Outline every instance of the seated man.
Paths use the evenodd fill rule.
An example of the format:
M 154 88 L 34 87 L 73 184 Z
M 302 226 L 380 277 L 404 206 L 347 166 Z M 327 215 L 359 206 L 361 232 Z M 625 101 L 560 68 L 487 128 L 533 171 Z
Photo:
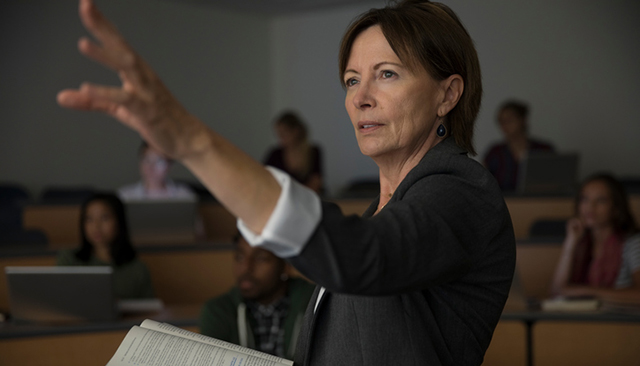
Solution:
M 227 293 L 207 301 L 202 310 L 200 320 L 200 332 L 205 335 L 292 360 L 303 316 L 315 286 L 300 278 L 289 277 L 290 267 L 288 263 L 264 249 L 251 247 L 238 233 L 234 239 L 235 249 L 234 273 L 238 284 Z

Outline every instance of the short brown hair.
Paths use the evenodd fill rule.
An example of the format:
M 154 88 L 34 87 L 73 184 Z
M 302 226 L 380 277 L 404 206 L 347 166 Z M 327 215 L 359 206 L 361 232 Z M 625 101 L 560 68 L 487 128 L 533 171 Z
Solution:
M 481 74 L 478 56 L 471 38 L 457 16 L 450 8 L 443 4 L 421 0 L 405 0 L 381 9 L 373 9 L 361 15 L 353 21 L 343 37 L 339 55 L 339 64 L 340 78 L 342 83 L 353 43 L 360 33 L 371 26 L 379 25 L 391 47 L 401 60 L 412 71 L 421 66 L 436 80 L 443 80 L 454 74 L 460 75 L 464 81 L 464 91 L 458 103 L 446 116 L 449 130 L 458 145 L 466 150 L 472 155 L 476 154 L 473 144 L 474 123 L 479 111 L 482 94 Z
M 299 115 L 292 111 L 284 111 L 276 118 L 275 123 L 277 125 L 282 125 L 287 127 L 298 132 L 298 137 L 303 141 L 307 141 L 308 137 L 308 133 L 307 128 L 305 124 L 299 116 Z
M 529 106 L 524 102 L 515 99 L 511 99 L 502 103 L 499 108 L 498 113 L 500 113 L 505 110 L 511 110 L 523 120 L 527 119 L 529 115 Z

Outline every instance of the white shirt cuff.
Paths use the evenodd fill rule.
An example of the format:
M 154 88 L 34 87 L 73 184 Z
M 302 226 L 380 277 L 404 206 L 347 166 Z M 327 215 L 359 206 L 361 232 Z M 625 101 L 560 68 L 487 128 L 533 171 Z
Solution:
M 321 220 L 322 211 L 320 198 L 314 191 L 293 180 L 289 175 L 275 168 L 269 166 L 267 168 L 281 186 L 282 190 L 275 207 L 261 234 L 257 235 L 250 230 L 240 218 L 237 222 L 237 226 L 243 236 L 251 246 L 264 248 L 278 256 L 284 258 L 296 256 L 300 254 Z

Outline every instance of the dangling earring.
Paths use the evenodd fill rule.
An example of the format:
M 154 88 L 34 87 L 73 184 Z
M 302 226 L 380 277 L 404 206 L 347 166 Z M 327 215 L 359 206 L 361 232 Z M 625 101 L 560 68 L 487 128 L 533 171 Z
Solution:
M 447 131 L 445 125 L 441 123 L 437 129 L 437 131 L 436 132 L 438 137 L 442 138 L 446 135 Z

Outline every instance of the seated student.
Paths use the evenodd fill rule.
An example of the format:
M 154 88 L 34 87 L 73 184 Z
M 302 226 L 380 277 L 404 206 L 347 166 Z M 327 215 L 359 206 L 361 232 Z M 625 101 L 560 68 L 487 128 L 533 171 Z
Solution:
M 146 199 L 196 199 L 195 193 L 186 185 L 177 183 L 169 178 L 168 174 L 172 161 L 157 150 L 143 141 L 139 149 L 139 166 L 141 181 L 122 187 L 118 190 L 118 194 L 123 201 Z
M 227 293 L 207 301 L 202 310 L 200 320 L 200 332 L 205 335 L 282 357 L 292 359 L 303 316 L 315 286 L 300 278 L 289 277 L 290 268 L 287 262 L 264 249 L 251 247 L 238 233 L 234 239 L 235 249 L 234 273 L 238 284 Z
M 114 285 L 116 297 L 121 299 L 148 298 L 154 297 L 150 275 L 146 266 L 138 258 L 129 238 L 124 205 L 116 195 L 108 193 L 98 193 L 91 197 L 82 204 L 80 228 L 82 241 L 79 249 L 63 250 L 58 254 L 57 265 L 62 266 L 113 266 Z
M 298 115 L 292 112 L 288 111 L 281 114 L 275 121 L 275 128 L 278 139 L 278 146 L 271 149 L 264 160 L 264 164 L 275 167 L 287 173 L 302 184 L 313 190 L 317 193 L 322 194 L 324 190 L 323 186 L 322 155 L 320 147 L 309 142 L 307 128 Z
M 497 180 L 502 191 L 515 191 L 518 183 L 519 165 L 529 152 L 536 151 L 546 151 L 553 152 L 554 148 L 551 144 L 535 139 L 529 137 L 528 130 L 528 122 L 529 108 L 526 104 L 513 100 L 502 103 L 497 116 L 498 124 L 505 138 L 504 142 L 494 144 L 488 150 L 484 158 L 484 164 Z
M 627 196 L 622 185 L 614 178 L 607 174 L 597 174 L 586 179 L 582 185 L 576 200 L 576 216 L 568 221 L 566 237 L 564 241 L 560 259 L 555 272 L 551 290 L 555 295 L 574 296 L 595 296 L 609 301 L 640 302 L 640 236 L 637 232 L 636 225 L 630 211 Z

